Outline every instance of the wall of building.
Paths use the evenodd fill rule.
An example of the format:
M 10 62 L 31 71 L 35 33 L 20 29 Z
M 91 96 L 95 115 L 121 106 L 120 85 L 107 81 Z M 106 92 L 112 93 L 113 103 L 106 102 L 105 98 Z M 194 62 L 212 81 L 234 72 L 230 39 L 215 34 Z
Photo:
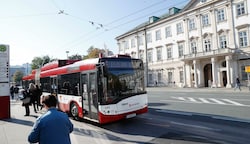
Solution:
M 244 85 L 246 82 L 247 77 L 243 67 L 250 65 L 249 53 L 250 55 L 250 43 L 249 38 L 250 30 L 250 3 L 246 0 L 235 0 L 231 1 L 225 0 L 207 0 L 206 2 L 202 2 L 199 0 L 191 0 L 183 10 L 179 13 L 162 18 L 155 22 L 146 24 L 143 26 L 128 32 L 116 38 L 119 44 L 120 54 L 129 54 L 133 57 L 142 58 L 147 66 L 147 86 L 154 86 L 157 84 L 159 86 L 197 87 L 230 87 L 234 86 L 236 77 L 239 77 Z M 182 31 L 177 32 L 177 24 L 182 25 Z M 183 53 L 181 56 L 179 48 L 182 44 L 183 48 Z M 191 22 L 194 22 L 195 27 L 191 28 L 190 27 Z M 167 34 L 167 29 L 170 29 L 170 35 Z M 135 44 L 132 48 L 132 38 Z M 242 46 L 242 38 L 245 44 L 246 45 Z M 152 36 L 148 40 L 147 35 Z M 237 14 L 239 10 L 243 13 Z M 205 21 L 207 17 L 208 23 L 205 23 Z M 244 34 L 243 38 L 239 36 Z M 238 9 L 240 5 L 242 9 Z

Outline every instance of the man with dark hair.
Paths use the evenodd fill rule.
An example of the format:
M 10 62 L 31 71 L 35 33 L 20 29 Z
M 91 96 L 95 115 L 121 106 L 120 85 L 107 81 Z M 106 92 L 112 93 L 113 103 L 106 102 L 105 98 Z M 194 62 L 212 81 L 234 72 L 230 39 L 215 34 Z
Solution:
M 51 95 L 47 95 L 49 96 L 44 96 L 42 102 L 47 110 L 45 114 L 38 118 L 34 125 L 32 130 L 28 137 L 28 141 L 31 143 L 35 143 L 39 142 L 39 144 L 71 144 L 70 138 L 70 134 L 73 130 L 73 125 L 66 114 L 57 110 L 56 108 L 57 104 L 57 100 L 55 96 Z

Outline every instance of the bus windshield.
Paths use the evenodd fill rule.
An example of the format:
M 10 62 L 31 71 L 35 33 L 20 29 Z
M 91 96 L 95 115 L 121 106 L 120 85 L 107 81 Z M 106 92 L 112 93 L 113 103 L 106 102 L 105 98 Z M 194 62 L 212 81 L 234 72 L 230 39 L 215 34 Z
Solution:
M 105 64 L 106 66 L 104 88 L 107 91 L 104 91 L 104 103 L 116 103 L 121 100 L 125 98 L 137 95 L 146 93 L 145 89 L 144 80 L 144 72 L 143 63 L 141 60 L 137 59 L 122 59 L 121 61 L 113 60 L 115 61 L 110 60 L 106 61 Z

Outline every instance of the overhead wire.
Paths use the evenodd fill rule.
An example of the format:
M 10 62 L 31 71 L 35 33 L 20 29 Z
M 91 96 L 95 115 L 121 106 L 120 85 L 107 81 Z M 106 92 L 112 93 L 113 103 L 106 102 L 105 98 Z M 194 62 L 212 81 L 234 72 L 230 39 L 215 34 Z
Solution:
M 166 8 L 162 8 L 162 9 L 154 11 L 145 15 L 135 18 L 126 22 L 113 27 L 108 30 L 109 31 L 116 29 L 122 26 L 138 20 L 147 17 L 145 16 L 150 16 L 148 15 L 153 14 L 161 11 L 166 10 Z M 85 40 L 89 40 L 93 38 L 93 39 L 98 37 L 105 33 L 106 32 L 108 31 L 104 31 L 104 32 L 97 34 L 99 35 L 94 35 L 94 36 L 87 39 Z M 185 1 L 186 3 L 187 0 L 184 0 L 176 4 L 168 6 L 168 8 L 170 8 L 174 6 L 178 5 L 184 2 Z
M 136 18 L 127 22 L 121 24 L 117 26 L 115 26 L 111 28 L 106 28 L 107 26 L 122 20 L 123 19 L 124 19 L 130 16 L 137 14 L 146 10 L 149 8 L 151 8 L 157 5 L 162 4 L 162 2 L 166 1 L 168 0 L 162 0 L 162 1 L 155 3 L 144 8 L 134 12 L 122 17 L 112 21 L 107 24 L 102 25 L 103 27 L 101 28 L 104 28 L 104 32 L 100 33 L 102 34 L 108 31 L 119 28 L 119 27 L 132 22 L 136 20 L 139 20 Z M 95 35 L 91 37 L 87 36 L 89 35 L 84 35 L 84 37 L 90 37 L 85 39 L 85 40 L 89 40 L 93 38 L 94 37 L 96 38 L 97 36 Z M 166 9 L 164 8 L 165 9 L 161 9 L 150 13 L 150 14 L 164 10 Z M 81 18 L 70 15 L 68 16 L 71 16 L 80 20 L 82 20 Z M 94 31 L 87 33 L 90 34 L 94 34 L 92 33 L 98 30 L 97 28 L 96 30 L 92 30 Z M 145 18 L 145 15 L 138 18 L 141 19 L 142 18 Z M 83 37 L 81 35 L 81 37 L 77 39 L 77 41 L 81 38 Z M 182 0 L 181 4 L 183 2 Z M 88 20 L 83 20 L 86 21 Z M 188 0 L 184 0 L 186 1 Z M 149 15 L 148 13 L 147 15 Z M 72 42 L 74 42 L 73 40 Z M 99 35 L 100 37 L 100 34 Z

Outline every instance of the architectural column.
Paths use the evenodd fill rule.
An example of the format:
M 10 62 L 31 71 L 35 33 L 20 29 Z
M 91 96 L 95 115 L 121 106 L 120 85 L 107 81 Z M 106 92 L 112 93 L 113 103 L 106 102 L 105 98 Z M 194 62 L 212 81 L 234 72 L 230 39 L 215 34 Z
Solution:
M 203 50 L 203 44 L 202 29 L 202 19 L 201 21 L 202 17 L 201 19 L 202 15 L 196 15 L 198 23 L 197 21 L 197 30 L 199 30 L 198 33 L 199 40 L 198 38 L 197 43 L 197 52 L 203 52 L 204 48 Z
M 226 16 L 228 16 L 228 20 L 229 28 L 233 28 L 229 30 L 228 33 L 229 38 L 228 43 L 228 47 L 233 48 L 237 48 L 236 39 L 236 35 L 234 27 L 235 28 L 234 18 L 233 5 L 233 1 L 231 1 L 230 4 L 225 5 L 227 6 L 227 9 L 225 10 L 227 10 L 229 14 Z
M 197 64 L 196 66 L 197 63 L 196 62 L 198 61 L 194 60 L 193 59 L 194 71 L 194 87 L 197 88 L 198 87 L 198 83 L 197 85 L 198 82 L 197 75 Z
M 231 56 L 227 56 L 225 57 L 226 61 L 226 65 L 227 75 L 227 83 L 226 88 L 232 88 L 231 81 L 231 77 L 230 66 Z
M 217 68 L 215 62 L 216 62 L 216 58 L 211 58 L 212 68 L 212 75 L 213 79 L 212 86 L 210 87 L 217 88 L 218 77 L 217 76 Z
M 184 61 L 183 70 L 183 87 L 186 87 L 187 86 L 186 77 L 186 63 Z
M 210 12 L 211 16 L 211 20 L 212 32 L 213 33 L 212 38 L 212 45 L 216 48 L 214 49 L 218 49 L 218 39 L 217 35 L 218 37 L 217 29 L 216 14 L 217 11 L 215 10 L 217 9 L 211 8 Z
M 183 22 L 184 20 L 184 27 L 183 25 L 184 30 L 184 34 L 186 34 L 185 37 L 186 40 L 189 40 L 189 36 L 188 23 L 189 19 L 188 18 L 184 18 Z M 190 46 L 189 41 L 185 41 L 185 44 L 184 49 L 185 47 L 184 51 L 184 55 L 189 54 L 190 54 Z

